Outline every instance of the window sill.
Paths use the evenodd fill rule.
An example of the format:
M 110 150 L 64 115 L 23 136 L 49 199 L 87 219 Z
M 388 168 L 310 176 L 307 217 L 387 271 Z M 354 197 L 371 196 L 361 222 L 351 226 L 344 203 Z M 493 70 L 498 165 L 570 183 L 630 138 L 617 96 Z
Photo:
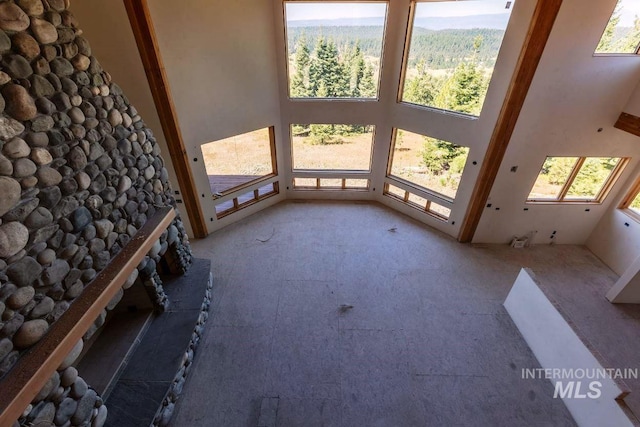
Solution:
M 399 100 L 398 104 L 422 110 L 445 115 L 448 115 L 464 119 L 476 121 L 480 118 L 480 116 L 451 110 L 441 109 L 436 107 L 418 104 Z
M 600 201 L 578 200 L 527 200 L 524 204 L 531 205 L 589 205 L 591 206 L 596 205 L 600 205 L 603 203 Z
M 596 57 L 640 57 L 637 53 L 595 53 L 591 56 Z
M 638 223 L 640 223 L 640 213 L 634 211 L 628 208 L 618 208 L 618 210 L 629 217 L 633 220 Z

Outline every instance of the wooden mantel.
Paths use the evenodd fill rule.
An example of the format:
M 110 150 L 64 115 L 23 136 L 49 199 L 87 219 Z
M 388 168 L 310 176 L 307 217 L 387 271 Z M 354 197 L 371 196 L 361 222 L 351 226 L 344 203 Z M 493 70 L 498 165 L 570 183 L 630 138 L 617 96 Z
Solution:
M 83 336 L 101 312 L 108 304 L 132 272 L 175 218 L 175 209 L 169 206 L 158 210 L 132 238 L 119 254 L 115 256 L 107 267 L 99 273 L 93 281 L 87 285 L 81 295 L 73 301 L 69 308 L 49 329 L 42 339 L 20 357 L 15 365 L 0 381 L 0 426 L 10 426 L 17 420 L 25 409 L 46 383 L 75 345 Z

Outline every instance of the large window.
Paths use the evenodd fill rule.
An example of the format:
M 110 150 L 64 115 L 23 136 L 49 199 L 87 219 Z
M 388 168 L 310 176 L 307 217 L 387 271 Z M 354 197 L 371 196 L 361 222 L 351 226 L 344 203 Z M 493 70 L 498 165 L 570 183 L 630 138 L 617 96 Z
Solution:
M 217 197 L 237 191 L 263 179 L 273 176 L 277 173 L 275 157 L 275 145 L 273 128 L 266 128 L 204 144 L 201 148 L 212 194 Z
M 301 2 L 285 2 L 289 89 L 290 98 L 377 98 L 387 2 Z
M 293 166 L 293 170 L 330 170 L 353 171 L 369 171 L 371 167 L 372 148 L 374 131 L 373 125 L 321 124 L 312 124 L 308 125 L 291 125 Z
M 636 0 L 619 0 L 598 44 L 595 51 L 596 54 L 634 54 L 638 53 L 640 42 L 640 3 Z
M 475 1 L 449 1 L 417 2 L 413 3 L 413 19 L 408 47 L 405 53 L 401 101 L 405 102 L 478 116 L 481 111 L 510 15 L 513 0 L 477 0 Z
M 568 202 L 601 203 L 604 199 L 627 163 L 628 158 L 596 157 L 547 157 L 528 197 L 527 202 Z
M 398 129 L 394 133 L 391 156 L 389 160 L 388 177 L 396 178 L 429 191 L 434 192 L 446 199 L 453 201 L 455 198 L 468 155 L 468 148 L 456 145 L 449 142 Z

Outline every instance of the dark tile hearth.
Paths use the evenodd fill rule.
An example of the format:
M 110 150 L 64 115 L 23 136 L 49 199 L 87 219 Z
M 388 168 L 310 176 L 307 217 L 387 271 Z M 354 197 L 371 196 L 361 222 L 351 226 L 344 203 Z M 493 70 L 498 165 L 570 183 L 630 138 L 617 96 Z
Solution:
M 185 275 L 164 277 L 163 281 L 170 305 L 166 312 L 155 317 L 113 389 L 106 402 L 109 408 L 109 415 L 105 426 L 130 427 L 148 426 L 152 424 L 161 406 L 168 401 L 171 406 L 176 396 L 169 396 L 176 381 L 176 374 L 185 366 L 184 357 L 186 353 L 190 354 L 186 362 L 188 370 L 198 338 L 195 343 L 193 337 L 200 334 L 194 333 L 201 325 L 203 307 L 208 308 L 208 289 L 210 282 L 210 260 L 194 259 L 194 263 Z
M 155 382 L 149 381 L 119 381 L 116 387 L 108 400 L 108 404 L 109 412 L 105 426 L 149 426 L 153 420 L 158 409 L 169 388 L 170 381 Z

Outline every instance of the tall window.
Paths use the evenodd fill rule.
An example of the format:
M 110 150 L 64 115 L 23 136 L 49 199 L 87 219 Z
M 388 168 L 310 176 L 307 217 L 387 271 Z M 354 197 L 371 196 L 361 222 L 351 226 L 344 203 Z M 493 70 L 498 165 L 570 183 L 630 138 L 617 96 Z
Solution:
M 512 0 L 478 0 L 476 1 L 452 1 L 418 2 L 413 3 L 413 18 L 408 48 L 404 61 L 403 82 L 400 99 L 404 102 L 478 116 L 481 111 L 509 18 L 513 4 Z
M 637 54 L 640 46 L 640 3 L 636 0 L 619 0 L 598 44 L 595 51 L 596 54 L 605 54 L 609 53 L 618 54 Z
M 379 82 L 381 59 L 387 3 L 379 2 L 285 2 L 285 10 L 288 63 L 289 93 L 291 98 L 377 98 Z
M 528 197 L 527 202 L 568 202 L 601 203 L 604 199 L 627 163 L 628 158 L 568 157 L 547 157 Z

